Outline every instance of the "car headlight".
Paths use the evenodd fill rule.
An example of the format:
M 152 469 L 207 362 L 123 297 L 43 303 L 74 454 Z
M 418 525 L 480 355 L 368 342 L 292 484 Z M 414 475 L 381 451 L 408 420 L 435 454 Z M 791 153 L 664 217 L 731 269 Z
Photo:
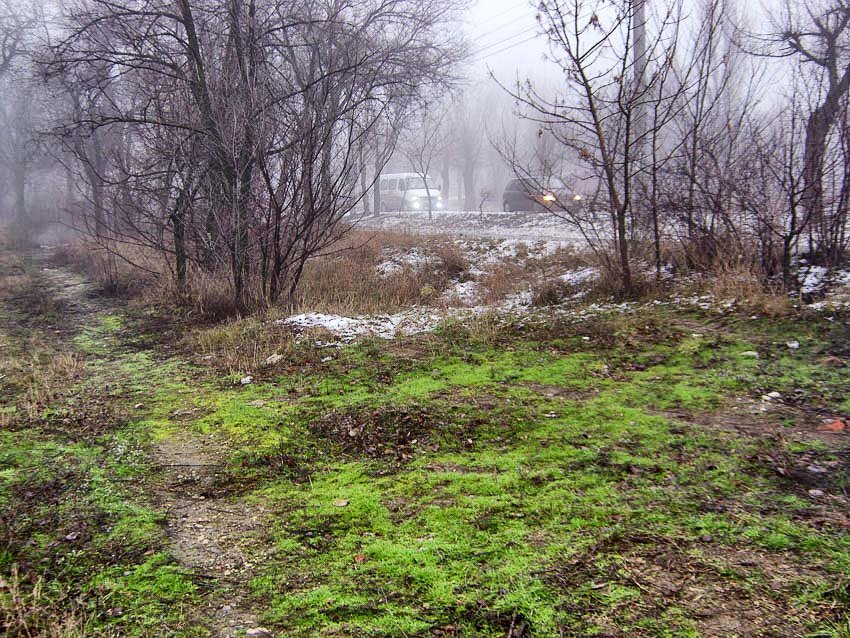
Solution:
M 542 199 L 547 202 L 554 202 L 557 198 L 553 195 L 548 193 L 543 195 Z

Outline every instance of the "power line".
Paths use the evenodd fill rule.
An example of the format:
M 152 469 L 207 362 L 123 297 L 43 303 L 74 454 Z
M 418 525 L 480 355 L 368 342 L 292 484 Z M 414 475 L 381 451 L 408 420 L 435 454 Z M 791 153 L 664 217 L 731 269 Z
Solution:
M 510 35 L 500 37 L 494 41 L 492 41 L 488 44 L 483 45 L 480 50 L 488 49 L 503 44 L 509 40 L 513 40 L 517 36 L 523 35 L 537 29 L 537 25 L 528 27 Z M 495 32 L 492 34 L 488 34 L 488 37 L 495 34 Z M 509 26 L 517 26 L 515 25 L 506 25 Z M 479 37 L 476 42 L 481 39 Z
M 509 8 L 494 15 L 489 16 L 482 21 L 480 25 L 485 25 L 518 9 L 526 8 L 530 8 L 530 5 L 526 2 L 522 2 L 522 3 L 514 5 Z
M 483 56 L 477 58 L 471 61 L 471 65 L 490 58 L 501 53 L 517 47 L 521 45 L 531 41 L 537 38 L 537 33 L 535 35 L 503 48 L 496 51 L 491 52 Z
M 487 50 L 502 46 L 519 37 L 532 32 L 536 32 L 538 28 L 536 25 L 522 30 L 493 43 L 480 48 L 476 53 L 477 56 L 487 51 Z
M 517 26 L 517 18 L 510 21 L 502 24 L 495 28 L 479 34 L 472 39 L 475 41 L 479 41 L 483 39 L 487 38 L 509 27 L 513 26 Z

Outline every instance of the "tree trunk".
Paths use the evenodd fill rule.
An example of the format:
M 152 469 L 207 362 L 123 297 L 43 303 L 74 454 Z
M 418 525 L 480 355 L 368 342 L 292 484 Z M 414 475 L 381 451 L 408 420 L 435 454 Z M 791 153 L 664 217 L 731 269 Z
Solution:
M 24 165 L 20 164 L 13 168 L 13 185 L 15 197 L 15 233 L 16 243 L 20 246 L 24 246 L 29 243 L 32 230 L 27 207 L 26 195 L 27 171 Z
M 380 213 L 382 204 L 381 202 L 380 185 L 380 175 L 382 168 L 379 153 L 376 152 L 375 163 L 376 182 L 373 188 L 373 215 L 377 217 Z
M 848 67 L 839 81 L 831 80 L 829 90 L 822 104 L 810 114 L 807 122 L 804 152 L 802 207 L 819 235 L 817 249 L 821 257 L 825 258 L 828 265 L 834 266 L 836 257 L 835 251 L 831 241 L 823 201 L 823 183 L 825 158 L 828 136 L 839 115 L 841 99 L 850 89 L 850 67 Z
M 468 211 L 476 210 L 475 174 L 475 165 L 467 162 L 464 167 L 463 175 L 464 189 L 464 209 Z

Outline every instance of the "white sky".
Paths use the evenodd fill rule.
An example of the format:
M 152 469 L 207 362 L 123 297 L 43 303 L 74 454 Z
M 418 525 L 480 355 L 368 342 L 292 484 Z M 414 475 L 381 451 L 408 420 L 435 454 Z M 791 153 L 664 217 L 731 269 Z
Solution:
M 530 0 L 477 0 L 468 13 L 467 30 L 473 52 L 471 67 L 471 75 L 479 77 L 486 75 L 489 66 L 500 80 L 510 82 L 519 73 L 521 78 L 530 77 L 545 78 L 548 65 L 543 58 L 547 49 L 545 37 L 539 33 L 534 9 Z

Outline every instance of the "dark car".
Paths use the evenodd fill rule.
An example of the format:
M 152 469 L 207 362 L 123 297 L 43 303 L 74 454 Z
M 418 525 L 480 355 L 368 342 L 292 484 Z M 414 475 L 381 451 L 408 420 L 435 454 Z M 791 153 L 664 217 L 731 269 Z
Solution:
M 503 196 L 503 210 L 507 212 L 541 210 L 547 210 L 555 212 L 572 211 L 581 202 L 582 196 L 566 186 L 563 181 L 556 177 L 546 179 L 529 177 L 511 180 L 506 187 Z

